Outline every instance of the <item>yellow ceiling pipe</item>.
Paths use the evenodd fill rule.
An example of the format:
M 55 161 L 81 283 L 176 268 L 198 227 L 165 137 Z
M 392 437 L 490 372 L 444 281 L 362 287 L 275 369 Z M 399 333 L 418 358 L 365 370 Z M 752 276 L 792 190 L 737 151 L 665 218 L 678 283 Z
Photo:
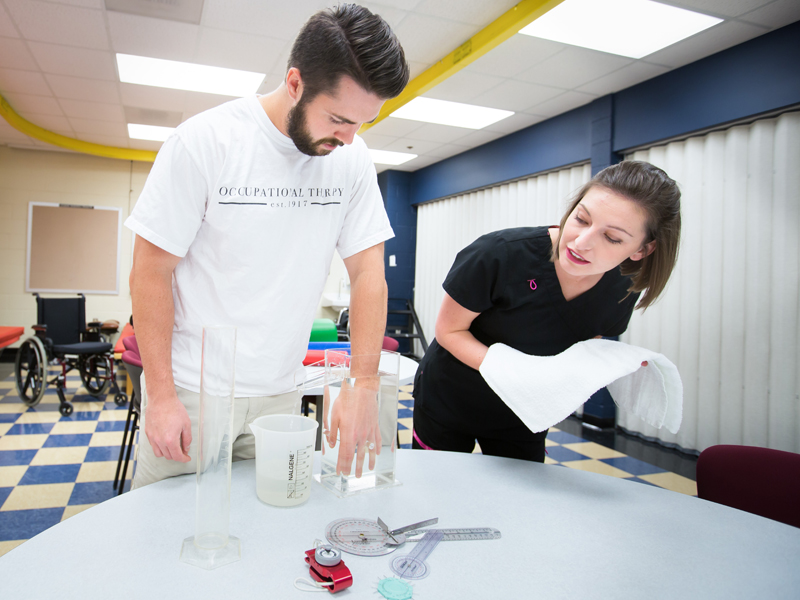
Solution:
M 57 146 L 78 152 L 110 158 L 148 162 L 153 163 L 158 152 L 108 146 L 87 142 L 67 137 L 44 129 L 28 121 L 15 112 L 5 99 L 0 94 L 0 114 L 12 127 L 33 138 Z
M 523 28 L 562 2 L 564 0 L 523 0 L 428 69 L 411 81 L 400 95 L 385 102 L 377 118 L 371 123 L 364 123 L 358 133 L 362 133 L 413 99 L 421 95 L 490 51 L 517 33 Z

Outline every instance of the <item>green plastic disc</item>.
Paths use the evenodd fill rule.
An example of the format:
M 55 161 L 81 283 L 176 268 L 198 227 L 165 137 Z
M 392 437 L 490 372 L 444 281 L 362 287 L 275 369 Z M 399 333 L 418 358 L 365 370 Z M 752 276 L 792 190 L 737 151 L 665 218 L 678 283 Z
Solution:
M 413 590 L 410 584 L 402 579 L 388 577 L 381 580 L 378 585 L 378 591 L 382 596 L 388 600 L 411 600 L 413 592 Z

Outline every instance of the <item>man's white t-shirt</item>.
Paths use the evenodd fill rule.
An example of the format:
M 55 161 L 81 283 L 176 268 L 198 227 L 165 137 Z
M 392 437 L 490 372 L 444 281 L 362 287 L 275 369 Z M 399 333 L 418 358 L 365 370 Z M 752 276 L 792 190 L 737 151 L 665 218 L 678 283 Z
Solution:
M 359 138 L 324 157 L 310 157 L 299 152 L 292 141 L 275 127 L 255 96 L 232 101 L 187 120 L 162 146 L 141 195 L 125 225 L 141 237 L 181 259 L 173 274 L 173 294 L 175 310 L 172 356 L 175 385 L 197 392 L 200 387 L 202 330 L 204 326 L 237 326 L 236 397 L 274 395 L 294 390 L 294 376 L 305 355 L 313 320 L 335 249 L 344 259 L 393 237 L 377 182 L 375 169 L 364 142 Z

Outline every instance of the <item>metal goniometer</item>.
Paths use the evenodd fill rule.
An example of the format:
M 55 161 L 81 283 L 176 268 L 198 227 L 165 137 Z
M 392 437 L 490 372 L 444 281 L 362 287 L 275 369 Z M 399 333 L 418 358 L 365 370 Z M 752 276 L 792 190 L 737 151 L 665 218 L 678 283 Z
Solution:
M 342 518 L 328 524 L 325 531 L 325 535 L 329 542 L 342 551 L 361 556 L 379 556 L 388 554 L 396 550 L 398 546 L 388 545 L 389 536 L 375 521 L 358 518 Z

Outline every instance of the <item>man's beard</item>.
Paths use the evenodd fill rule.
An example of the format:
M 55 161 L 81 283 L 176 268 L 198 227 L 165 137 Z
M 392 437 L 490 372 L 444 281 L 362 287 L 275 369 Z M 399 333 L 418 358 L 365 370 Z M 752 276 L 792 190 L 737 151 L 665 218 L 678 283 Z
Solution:
M 308 130 L 306 120 L 306 103 L 302 97 L 297 105 L 290 109 L 287 119 L 287 133 L 299 151 L 310 156 L 324 156 L 330 154 L 330 150 L 321 147 L 325 144 L 329 144 L 335 146 L 342 146 L 343 142 L 335 138 L 324 138 L 320 140 L 313 140 Z

